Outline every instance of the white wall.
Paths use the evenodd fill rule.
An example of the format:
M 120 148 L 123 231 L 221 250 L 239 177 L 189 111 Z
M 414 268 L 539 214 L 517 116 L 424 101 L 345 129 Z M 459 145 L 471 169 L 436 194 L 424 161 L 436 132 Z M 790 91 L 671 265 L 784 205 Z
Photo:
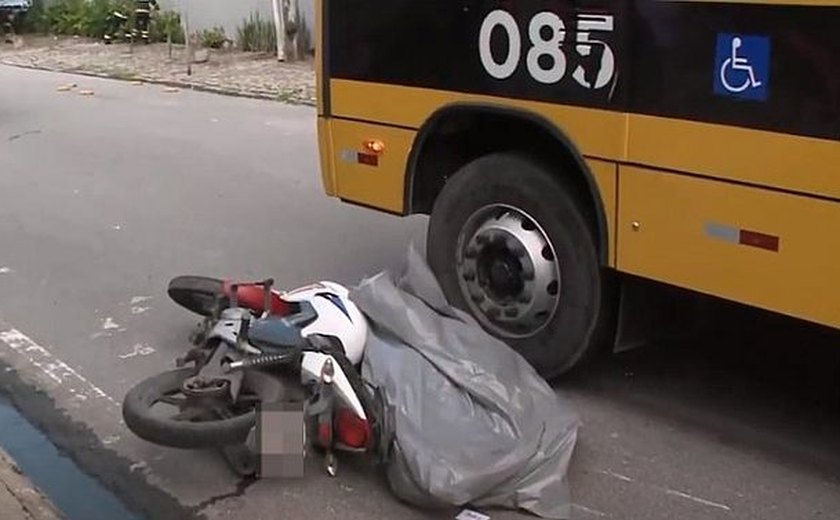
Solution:
M 190 31 L 222 26 L 229 38 L 235 37 L 236 27 L 254 11 L 259 12 L 261 17 L 269 20 L 273 19 L 271 0 L 158 0 L 162 8 L 173 9 L 189 13 Z M 314 0 L 298 0 L 301 13 L 304 16 L 311 35 L 315 23 Z M 309 39 L 314 42 L 314 37 Z

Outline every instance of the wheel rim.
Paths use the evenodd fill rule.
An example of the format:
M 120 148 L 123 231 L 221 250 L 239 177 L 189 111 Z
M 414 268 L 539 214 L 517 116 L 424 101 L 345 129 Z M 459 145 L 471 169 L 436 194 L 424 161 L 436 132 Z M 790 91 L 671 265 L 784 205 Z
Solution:
M 536 220 L 522 210 L 509 205 L 495 204 L 480 208 L 468 218 L 458 237 L 456 259 L 458 281 L 462 294 L 473 314 L 484 326 L 497 335 L 508 338 L 525 338 L 537 334 L 551 321 L 557 310 L 561 292 L 561 273 L 554 246 Z

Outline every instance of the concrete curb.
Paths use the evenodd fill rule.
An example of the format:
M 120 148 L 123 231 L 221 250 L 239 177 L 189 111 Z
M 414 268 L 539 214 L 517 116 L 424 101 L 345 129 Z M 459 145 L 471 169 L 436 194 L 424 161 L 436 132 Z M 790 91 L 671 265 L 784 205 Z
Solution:
M 0 64 L 18 68 L 61 73 L 131 82 L 140 80 L 144 83 L 160 85 L 235 97 L 266 100 L 301 106 L 316 106 L 315 101 L 287 99 L 278 99 L 282 94 L 274 96 L 252 92 L 234 90 L 175 80 L 163 80 L 138 76 L 128 78 L 110 74 L 76 69 L 67 69 L 55 68 L 9 62 L 0 59 Z
M 21 514 L 16 516 L 14 511 L 10 511 L 8 506 L 2 506 L 2 517 L 7 520 L 62 520 L 63 516 L 47 497 L 33 485 L 31 481 L 25 476 L 10 455 L 0 448 L 0 494 L 4 494 L 5 490 L 20 506 Z

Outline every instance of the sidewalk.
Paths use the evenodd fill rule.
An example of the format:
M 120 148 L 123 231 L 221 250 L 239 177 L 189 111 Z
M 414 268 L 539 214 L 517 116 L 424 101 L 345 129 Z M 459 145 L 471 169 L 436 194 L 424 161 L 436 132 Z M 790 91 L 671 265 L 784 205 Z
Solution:
M 311 60 L 292 63 L 281 63 L 270 55 L 229 50 L 208 50 L 206 62 L 191 64 L 191 75 L 187 75 L 184 46 L 173 45 L 171 58 L 167 44 L 130 45 L 121 43 L 110 45 L 87 39 L 65 37 L 56 39 L 52 37 L 25 35 L 21 46 L 0 44 L 0 64 L 62 72 L 79 73 L 128 80 L 152 82 L 225 94 L 259 98 L 309 105 L 315 105 L 315 74 Z
M 0 517 L 4 520 L 61 520 L 62 516 L 48 498 L 37 489 L 21 471 L 9 455 L 0 448 Z

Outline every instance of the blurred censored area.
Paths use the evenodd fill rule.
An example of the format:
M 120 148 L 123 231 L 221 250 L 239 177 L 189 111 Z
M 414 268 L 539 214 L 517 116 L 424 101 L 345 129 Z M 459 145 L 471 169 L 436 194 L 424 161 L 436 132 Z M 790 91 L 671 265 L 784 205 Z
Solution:
M 305 450 L 304 417 L 304 402 L 272 402 L 261 404 L 258 409 L 256 429 L 254 438 L 258 464 L 257 471 L 262 478 L 299 478 L 304 476 Z

